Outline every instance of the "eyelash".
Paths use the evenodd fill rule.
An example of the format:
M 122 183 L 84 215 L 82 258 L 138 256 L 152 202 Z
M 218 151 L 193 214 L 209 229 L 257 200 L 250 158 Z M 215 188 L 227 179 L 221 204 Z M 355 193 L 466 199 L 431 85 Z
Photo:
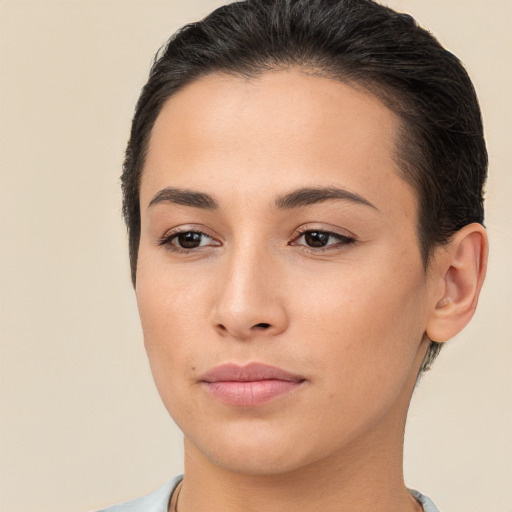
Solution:
M 339 249 L 344 246 L 352 245 L 356 242 L 356 238 L 327 230 L 309 228 L 298 232 L 294 235 L 293 240 L 295 242 L 309 234 L 313 234 L 314 233 L 323 235 L 337 240 L 338 242 L 321 247 L 314 247 L 309 245 L 305 245 L 300 244 L 301 247 L 309 252 L 314 253 L 324 252 Z M 295 243 L 292 245 L 300 245 Z
M 209 238 L 213 240 L 213 237 L 202 231 L 195 229 L 187 229 L 185 230 L 175 231 L 170 233 L 166 233 L 158 242 L 158 245 L 164 247 L 168 250 L 176 253 L 185 254 L 189 254 L 205 248 L 211 248 L 211 246 L 201 246 L 194 248 L 189 249 L 177 246 L 171 243 L 181 235 L 191 234 L 195 234 L 203 236 Z
M 300 246 L 305 250 L 312 253 L 318 253 L 338 249 L 342 246 L 346 246 L 354 244 L 357 240 L 353 237 L 326 230 L 316 229 L 305 229 L 294 233 L 291 245 L 296 246 Z M 200 235 L 214 240 L 213 237 L 199 230 L 187 229 L 188 230 L 176 231 L 171 233 L 167 233 L 158 241 L 158 245 L 164 247 L 168 250 L 176 253 L 185 254 L 189 254 L 206 248 L 211 249 L 211 245 L 200 246 L 187 249 L 173 244 L 173 241 L 177 239 L 180 235 L 192 234 L 196 235 Z M 301 238 L 313 233 L 325 235 L 329 238 L 336 238 L 338 242 L 321 247 L 316 247 L 295 243 Z M 221 244 L 217 244 L 213 246 L 218 246 Z

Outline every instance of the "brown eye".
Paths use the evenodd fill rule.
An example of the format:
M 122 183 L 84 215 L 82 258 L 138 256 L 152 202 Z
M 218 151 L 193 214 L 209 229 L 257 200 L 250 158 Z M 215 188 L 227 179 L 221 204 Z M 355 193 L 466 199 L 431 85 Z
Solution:
M 164 246 L 168 249 L 178 251 L 193 251 L 193 250 L 208 246 L 219 246 L 220 243 L 205 233 L 198 231 L 183 231 L 170 235 L 166 235 L 160 240 L 159 245 Z
M 327 231 L 313 230 L 309 230 L 303 232 L 296 240 L 293 245 L 301 245 L 313 249 L 326 249 L 335 248 L 354 243 L 356 239 L 341 234 Z
M 199 232 L 184 232 L 186 233 L 181 233 L 174 237 L 175 244 L 182 248 L 187 249 L 193 249 L 201 246 L 202 239 L 204 235 Z
M 317 231 L 310 231 L 304 234 L 304 240 L 307 245 L 311 247 L 324 247 L 328 244 L 331 234 L 329 233 Z

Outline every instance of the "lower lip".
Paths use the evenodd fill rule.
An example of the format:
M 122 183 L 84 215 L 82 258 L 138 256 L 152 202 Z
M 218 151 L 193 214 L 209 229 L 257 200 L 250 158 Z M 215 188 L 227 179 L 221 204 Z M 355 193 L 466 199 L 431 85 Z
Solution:
M 279 397 L 292 392 L 298 388 L 302 383 L 301 381 L 292 381 L 278 380 L 270 379 L 272 380 L 250 381 L 231 381 L 209 382 L 205 383 L 209 392 L 216 398 L 222 402 L 229 405 L 241 407 L 252 407 L 265 404 Z

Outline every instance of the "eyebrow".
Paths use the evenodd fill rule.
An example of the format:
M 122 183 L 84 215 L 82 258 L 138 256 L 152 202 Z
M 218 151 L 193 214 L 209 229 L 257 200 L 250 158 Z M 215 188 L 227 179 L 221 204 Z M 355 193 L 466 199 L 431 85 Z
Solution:
M 180 205 L 193 207 L 208 210 L 215 210 L 220 207 L 213 197 L 208 194 L 179 188 L 167 187 L 158 192 L 149 203 L 148 208 L 160 203 L 172 203 Z
M 320 188 L 301 188 L 283 196 L 278 197 L 275 202 L 277 208 L 282 209 L 290 209 L 308 206 L 330 200 L 346 200 L 358 204 L 365 205 L 377 210 L 379 209 L 366 199 L 358 194 L 349 191 L 342 188 L 332 187 L 324 187 Z
M 377 207 L 360 195 L 346 190 L 342 188 L 332 187 L 320 187 L 318 188 L 309 187 L 299 189 L 275 199 L 275 204 L 278 209 L 293 209 L 312 205 L 330 200 L 346 200 L 357 204 L 361 204 L 378 210 Z M 158 192 L 149 203 L 148 208 L 160 203 L 171 203 L 208 210 L 215 210 L 219 209 L 219 204 L 211 195 L 204 193 L 190 190 L 171 187 L 166 187 Z

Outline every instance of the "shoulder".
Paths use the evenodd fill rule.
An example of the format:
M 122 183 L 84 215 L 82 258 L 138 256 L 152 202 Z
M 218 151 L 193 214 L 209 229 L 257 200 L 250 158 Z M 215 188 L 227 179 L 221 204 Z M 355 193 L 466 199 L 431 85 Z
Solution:
M 410 492 L 419 502 L 422 505 L 424 512 L 440 512 L 438 508 L 431 499 L 426 496 L 415 490 L 410 490 Z
M 98 512 L 167 512 L 170 499 L 174 490 L 182 479 L 181 475 L 172 479 L 171 479 L 151 494 L 117 505 L 97 511 Z

